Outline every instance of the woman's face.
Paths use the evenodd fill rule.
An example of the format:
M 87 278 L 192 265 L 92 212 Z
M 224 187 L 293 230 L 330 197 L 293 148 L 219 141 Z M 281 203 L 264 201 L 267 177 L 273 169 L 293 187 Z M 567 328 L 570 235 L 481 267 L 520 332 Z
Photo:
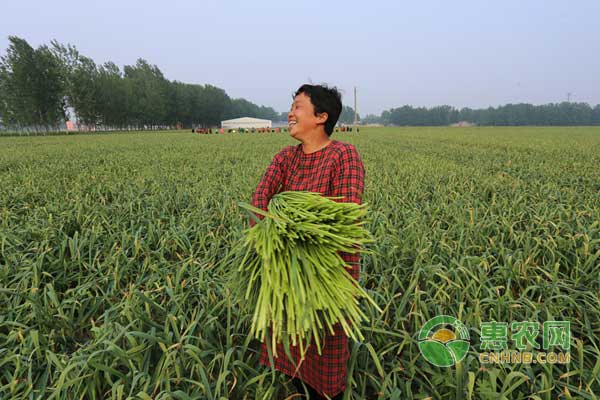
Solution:
M 288 123 L 290 135 L 291 136 L 296 139 L 302 141 L 309 135 L 320 127 L 322 127 L 327 119 L 327 113 L 322 113 L 315 117 L 314 108 L 311 102 L 310 98 L 303 93 L 300 93 L 295 97 L 290 111 L 288 114 Z

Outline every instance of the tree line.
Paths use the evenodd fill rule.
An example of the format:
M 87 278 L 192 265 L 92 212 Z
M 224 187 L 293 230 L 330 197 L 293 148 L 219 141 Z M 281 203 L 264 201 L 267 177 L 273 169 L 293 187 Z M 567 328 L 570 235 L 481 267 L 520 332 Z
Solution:
M 158 67 L 140 58 L 134 65 L 127 65 L 121 70 L 113 61 L 98 65 L 90 58 L 83 55 L 72 45 L 64 45 L 56 41 L 34 48 L 22 38 L 10 35 L 7 53 L 0 58 L 0 125 L 7 129 L 45 131 L 58 130 L 75 113 L 79 124 L 92 129 L 147 129 L 201 126 L 205 127 L 218 125 L 221 120 L 246 116 L 275 120 L 279 119 L 280 114 L 270 107 L 259 106 L 247 100 L 230 98 L 223 89 L 210 85 L 189 84 L 166 79 Z
M 121 70 L 113 61 L 98 65 L 90 58 L 83 55 L 73 46 L 51 41 L 50 45 L 41 45 L 35 50 L 26 40 L 10 35 L 8 48 L 0 60 L 0 127 L 5 129 L 42 131 L 57 130 L 75 114 L 79 124 L 90 129 L 138 129 L 207 127 L 219 125 L 221 120 L 246 116 L 274 120 L 287 120 L 287 112 L 278 113 L 271 107 L 259 106 L 247 100 L 230 98 L 223 89 L 210 85 L 190 84 L 166 79 L 158 67 L 140 58 L 134 65 L 127 65 Z M 379 116 L 371 114 L 364 117 L 360 122 L 405 126 L 442 126 L 464 121 L 484 126 L 537 125 L 600 125 L 600 104 L 593 107 L 586 103 L 563 102 L 542 105 L 512 104 L 482 109 L 456 108 L 446 105 L 429 108 L 404 106 L 383 111 Z M 344 105 L 339 123 L 353 124 L 354 110 Z
M 563 102 L 541 105 L 535 105 L 524 103 L 506 105 L 481 109 L 464 108 L 460 109 L 445 105 L 430 108 L 405 106 L 384 111 L 379 116 L 371 114 L 364 116 L 362 123 L 404 126 L 443 126 L 458 123 L 463 121 L 484 126 L 511 126 L 530 125 L 557 126 L 580 125 L 600 125 L 600 104 L 593 107 L 587 103 L 579 102 Z

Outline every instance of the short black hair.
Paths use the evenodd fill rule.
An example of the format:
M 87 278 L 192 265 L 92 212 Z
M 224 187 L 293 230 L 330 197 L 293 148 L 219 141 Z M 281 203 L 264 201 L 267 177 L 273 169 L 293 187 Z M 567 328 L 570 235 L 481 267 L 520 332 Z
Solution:
M 336 87 L 329 87 L 325 84 L 317 85 L 304 84 L 294 93 L 293 98 L 302 93 L 309 97 L 314 109 L 315 116 L 318 114 L 325 112 L 328 114 L 328 119 L 326 120 L 324 128 L 328 136 L 332 134 L 341 112 L 342 108 L 341 94 Z

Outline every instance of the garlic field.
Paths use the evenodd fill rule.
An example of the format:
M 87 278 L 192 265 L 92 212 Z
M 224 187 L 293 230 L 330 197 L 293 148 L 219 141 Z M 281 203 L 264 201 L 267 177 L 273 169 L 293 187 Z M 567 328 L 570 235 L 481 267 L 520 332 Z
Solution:
M 228 285 L 234 255 L 249 218 L 238 202 L 248 202 L 265 168 L 279 148 L 296 143 L 284 133 L 200 135 L 182 131 L 39 137 L 0 137 L 0 399 L 285 399 L 295 393 L 289 378 L 258 365 L 260 344 L 248 335 L 252 315 L 240 312 Z M 355 144 L 366 168 L 364 201 L 370 205 L 368 227 L 375 240 L 362 260 L 360 283 L 383 311 L 361 303 L 371 322 L 363 325 L 364 342 L 351 341 L 347 399 L 597 399 L 600 395 L 600 127 L 498 128 L 362 128 L 359 133 L 334 133 L 333 139 Z M 482 322 L 506 322 L 570 321 L 569 363 L 481 363 Z M 436 315 L 454 316 L 469 329 L 470 349 L 465 358 L 452 367 L 438 367 L 425 360 L 418 347 L 419 329 Z M 516 350 L 509 335 L 507 348 Z M 541 327 L 536 341 L 542 345 Z

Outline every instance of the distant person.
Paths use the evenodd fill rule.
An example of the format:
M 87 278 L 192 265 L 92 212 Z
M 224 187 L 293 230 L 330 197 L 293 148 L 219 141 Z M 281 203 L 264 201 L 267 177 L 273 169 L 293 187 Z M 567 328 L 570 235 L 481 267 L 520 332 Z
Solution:
M 342 196 L 335 201 L 361 203 L 364 185 L 364 167 L 358 153 L 353 145 L 330 139 L 342 109 L 341 96 L 337 89 L 325 86 L 304 84 L 295 92 L 291 109 L 288 115 L 289 135 L 301 143 L 294 146 L 287 146 L 277 153 L 266 170 L 252 196 L 252 204 L 260 209 L 267 210 L 268 203 L 275 194 L 284 191 L 303 191 L 318 192 L 325 196 Z M 300 353 L 299 348 L 292 346 L 290 351 L 295 363 L 299 366 L 297 372 L 287 357 L 282 345 L 278 344 L 277 351 L 280 357 L 274 357 L 274 368 L 290 376 L 299 393 L 309 394 L 311 399 L 323 399 L 327 397 L 341 400 L 346 387 L 347 373 L 347 362 L 349 358 L 348 338 L 339 323 L 334 326 L 334 334 L 325 334 L 322 356 L 318 356 L 316 345 L 309 346 L 304 361 L 300 363 Z M 350 268 L 349 273 L 358 281 L 360 254 L 339 253 Z M 266 345 L 263 343 L 260 361 L 263 365 L 270 366 Z M 302 382 L 308 387 L 308 393 L 304 392 Z M 254 219 L 249 223 L 254 226 Z

